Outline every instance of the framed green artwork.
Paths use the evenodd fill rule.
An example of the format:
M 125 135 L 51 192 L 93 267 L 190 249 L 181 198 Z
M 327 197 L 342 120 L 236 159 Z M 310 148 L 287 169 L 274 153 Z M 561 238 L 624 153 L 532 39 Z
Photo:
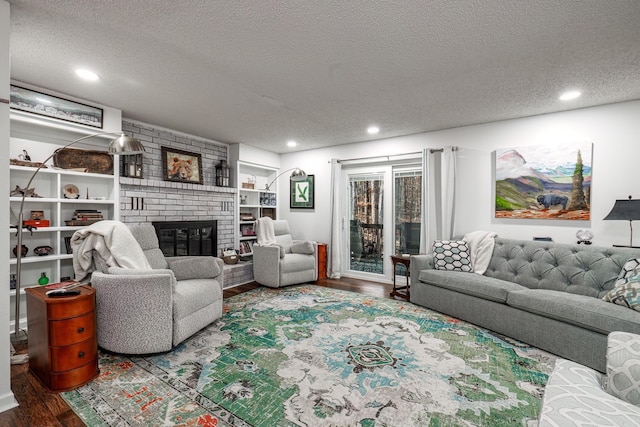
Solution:
M 290 208 L 305 209 L 314 209 L 314 175 L 308 175 L 302 180 L 290 181 Z

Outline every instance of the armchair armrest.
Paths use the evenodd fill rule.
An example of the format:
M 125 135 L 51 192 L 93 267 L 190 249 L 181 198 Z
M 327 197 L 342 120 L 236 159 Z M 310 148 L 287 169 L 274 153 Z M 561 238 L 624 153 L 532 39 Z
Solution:
M 175 278 L 170 270 L 136 270 L 113 268 L 115 274 L 93 273 L 91 284 L 96 290 L 96 308 L 98 345 L 107 350 L 120 353 L 131 354 L 151 353 L 171 350 L 172 345 L 173 289 Z M 135 319 L 135 329 L 128 323 Z
M 419 274 L 421 270 L 428 269 L 434 269 L 433 255 L 411 255 L 410 260 L 410 276 L 411 286 L 418 282 Z
M 201 279 L 215 279 L 223 273 L 224 264 L 221 258 L 209 256 L 185 256 L 181 257 L 167 257 L 166 260 L 171 271 L 175 274 L 176 280 Z
M 276 245 L 272 246 L 263 246 L 253 245 L 253 262 L 254 280 L 261 284 L 268 286 L 275 287 L 279 286 L 280 270 L 280 246 Z

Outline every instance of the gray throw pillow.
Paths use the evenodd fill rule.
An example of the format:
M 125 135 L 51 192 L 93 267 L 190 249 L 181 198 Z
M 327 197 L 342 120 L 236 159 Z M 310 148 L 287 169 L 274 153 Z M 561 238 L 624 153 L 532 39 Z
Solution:
M 314 253 L 314 249 L 313 244 L 311 241 L 301 241 L 303 242 L 299 242 L 292 244 L 291 249 L 292 253 L 303 254 L 312 254 Z

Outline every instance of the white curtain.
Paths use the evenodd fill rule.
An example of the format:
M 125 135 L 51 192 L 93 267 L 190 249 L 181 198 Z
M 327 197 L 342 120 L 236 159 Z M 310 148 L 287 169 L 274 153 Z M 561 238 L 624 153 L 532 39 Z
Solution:
M 441 212 L 442 216 L 441 231 L 441 239 L 450 239 L 454 236 L 455 226 L 455 207 L 456 173 L 456 159 L 457 147 L 445 147 L 441 156 Z
M 331 234 L 330 243 L 328 246 L 328 277 L 334 279 L 340 279 L 342 270 L 342 253 L 343 219 L 341 216 L 341 206 L 340 202 L 341 194 L 340 190 L 341 174 L 341 165 L 337 159 L 331 159 L 331 185 L 330 196 Z
M 421 214 L 421 222 L 422 226 L 420 240 L 420 253 L 429 253 L 434 241 L 440 239 L 451 239 L 455 230 L 455 189 L 456 167 L 456 155 L 457 147 L 445 147 L 441 152 L 427 148 L 422 150 L 422 196 L 423 206 Z

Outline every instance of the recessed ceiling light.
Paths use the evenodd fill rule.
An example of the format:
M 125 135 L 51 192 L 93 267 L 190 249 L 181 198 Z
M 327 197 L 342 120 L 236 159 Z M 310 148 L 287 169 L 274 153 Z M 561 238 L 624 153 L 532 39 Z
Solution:
M 376 126 L 370 126 L 367 130 L 368 133 L 373 135 L 374 134 L 378 134 L 380 129 Z
M 581 92 L 579 91 L 570 91 L 563 93 L 559 98 L 560 100 L 565 101 L 572 100 L 577 98 L 581 96 Z
M 76 69 L 75 71 L 78 76 L 86 80 L 94 81 L 99 80 L 99 76 L 93 72 L 85 69 Z
M 290 147 L 295 147 L 297 146 L 297 142 L 292 140 L 291 140 L 287 142 L 287 146 Z

